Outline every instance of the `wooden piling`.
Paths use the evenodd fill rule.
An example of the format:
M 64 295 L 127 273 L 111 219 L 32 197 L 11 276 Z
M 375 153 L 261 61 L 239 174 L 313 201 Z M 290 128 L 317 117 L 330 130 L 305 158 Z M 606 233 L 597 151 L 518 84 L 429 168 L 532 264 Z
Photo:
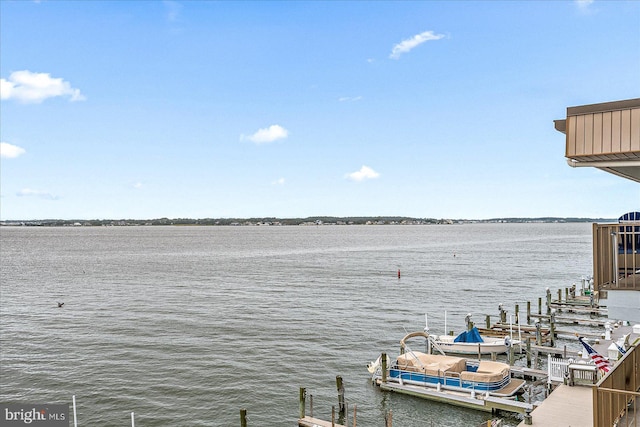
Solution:
M 540 296 L 538 299 L 538 315 L 542 315 L 542 299 Z
M 389 411 L 385 413 L 385 427 L 392 427 L 392 410 L 389 410 Z
M 300 387 L 299 394 L 299 417 L 300 419 L 305 418 L 306 400 L 306 388 L 302 387 Z
M 344 387 L 343 380 L 341 376 L 336 376 L 336 383 L 338 394 L 338 399 L 339 417 L 343 418 L 345 415 L 346 410 L 345 406 L 344 391 L 345 393 Z
M 547 311 L 547 315 L 550 315 L 551 313 L 551 292 L 549 288 L 547 288 L 546 291 L 546 299 Z
M 353 427 L 357 427 L 357 405 L 354 404 L 353 415 Z
M 382 353 L 381 358 L 382 379 L 382 383 L 386 383 L 387 381 L 387 355 L 386 353 Z
M 515 361 L 515 354 L 514 347 L 515 346 L 511 345 L 509 347 L 509 365 L 512 366 L 514 365 Z
M 240 411 L 240 415 L 241 427 L 247 427 L 247 423 L 246 419 L 247 411 L 246 409 L 241 409 Z
M 555 315 L 552 314 L 550 318 L 550 333 L 549 333 L 552 347 L 555 347 L 556 330 L 555 329 Z
M 529 301 L 527 301 L 527 316 L 526 321 L 528 326 L 530 324 L 531 314 L 531 302 Z
M 491 329 L 491 324 L 490 315 L 486 315 L 485 319 L 486 323 L 486 329 Z
M 335 427 L 335 407 L 336 406 L 332 405 L 332 409 L 331 424 L 332 427 Z
M 527 368 L 530 368 L 531 366 L 531 337 L 527 337 L 526 342 L 526 360 Z
M 516 304 L 515 307 L 515 323 L 518 324 L 519 322 L 519 304 Z

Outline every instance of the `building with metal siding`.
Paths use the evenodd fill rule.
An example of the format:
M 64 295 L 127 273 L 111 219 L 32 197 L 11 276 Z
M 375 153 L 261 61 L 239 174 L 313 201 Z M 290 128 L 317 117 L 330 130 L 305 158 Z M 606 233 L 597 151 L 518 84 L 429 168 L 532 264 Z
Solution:
M 594 167 L 627 179 L 640 183 L 640 98 L 627 100 L 571 107 L 567 108 L 567 118 L 554 121 L 556 130 L 563 132 L 566 136 L 566 147 L 565 154 L 568 164 L 573 167 Z M 640 322 L 640 219 L 633 213 L 627 214 L 621 211 L 621 217 L 617 224 L 593 224 L 593 241 L 594 289 L 602 300 L 606 299 L 610 318 Z M 629 195 L 630 208 L 636 208 L 640 201 Z

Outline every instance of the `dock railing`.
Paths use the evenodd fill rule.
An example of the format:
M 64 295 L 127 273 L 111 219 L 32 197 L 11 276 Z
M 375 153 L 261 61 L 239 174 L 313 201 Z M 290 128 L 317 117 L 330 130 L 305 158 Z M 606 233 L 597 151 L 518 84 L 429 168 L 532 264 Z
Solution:
M 580 360 L 575 361 L 574 359 L 558 358 L 548 355 L 548 374 L 547 379 L 548 383 L 563 383 L 566 381 L 570 386 L 579 385 L 590 385 L 594 384 L 598 378 L 599 372 L 595 365 L 588 363 L 580 363 Z
M 599 381 L 593 389 L 593 427 L 610 427 L 614 425 L 623 426 L 635 426 L 640 413 L 637 407 L 639 402 L 640 392 L 640 346 L 632 346 L 612 370 Z

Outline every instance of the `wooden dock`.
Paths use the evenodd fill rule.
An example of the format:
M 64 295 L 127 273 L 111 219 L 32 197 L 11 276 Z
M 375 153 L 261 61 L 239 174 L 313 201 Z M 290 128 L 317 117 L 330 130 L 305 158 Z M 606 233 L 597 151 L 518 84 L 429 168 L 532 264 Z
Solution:
M 498 410 L 516 413 L 524 414 L 533 410 L 533 405 L 502 397 L 494 396 L 487 396 L 478 392 L 474 397 L 469 393 L 465 393 L 446 390 L 436 391 L 438 390 L 413 385 L 384 382 L 379 383 L 381 390 L 392 391 L 413 396 L 478 410 L 489 412 L 494 412 Z M 514 384 L 514 388 L 521 384 L 518 379 L 511 379 Z
M 560 385 L 537 407 L 531 413 L 532 424 L 527 424 L 525 420 L 517 427 L 524 427 L 529 425 L 542 427 L 593 426 L 592 387 L 572 387 L 565 385 Z
M 298 426 L 301 427 L 346 427 L 346 426 L 328 421 L 323 420 L 307 416 L 303 418 L 298 420 Z

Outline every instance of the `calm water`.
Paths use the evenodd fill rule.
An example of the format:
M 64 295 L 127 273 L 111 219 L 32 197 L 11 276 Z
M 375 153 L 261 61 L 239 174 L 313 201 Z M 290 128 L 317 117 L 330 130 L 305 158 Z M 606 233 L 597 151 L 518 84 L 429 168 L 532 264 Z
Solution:
M 299 387 L 306 387 L 314 399 L 314 415 L 330 420 L 331 405 L 337 405 L 336 374 L 344 378 L 348 405 L 357 405 L 359 426 L 384 426 L 384 412 L 392 409 L 394 426 L 475 426 L 489 418 L 487 414 L 380 391 L 371 385 L 365 365 L 383 351 L 397 355 L 399 340 L 407 330 L 423 329 L 426 312 L 433 333 L 444 333 L 444 313 L 447 309 L 448 329 L 463 329 L 465 313 L 472 312 L 477 323 L 484 323 L 485 313 L 496 317 L 500 301 L 509 310 L 544 296 L 545 288 L 565 288 L 591 272 L 591 224 L 476 224 L 448 226 L 196 227 L 1 228 L 0 402 L 68 403 L 76 394 L 79 426 L 130 425 L 130 412 L 136 412 L 136 426 L 239 426 L 239 409 L 247 409 L 249 426 L 294 426 L 297 420 Z

